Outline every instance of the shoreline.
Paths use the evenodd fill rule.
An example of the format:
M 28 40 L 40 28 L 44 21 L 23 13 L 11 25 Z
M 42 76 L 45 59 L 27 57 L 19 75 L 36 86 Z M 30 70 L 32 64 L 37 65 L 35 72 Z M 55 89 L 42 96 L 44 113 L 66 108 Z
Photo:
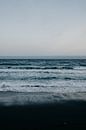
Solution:
M 18 105 L 22 106 L 23 105 L 30 105 L 49 104 L 63 103 L 69 101 L 84 101 L 85 103 L 86 99 L 86 94 L 85 92 L 69 93 L 57 93 L 51 92 L 53 93 L 47 92 L 13 92 L 9 91 L 11 92 L 0 92 L 0 104 L 3 106 L 7 106 Z

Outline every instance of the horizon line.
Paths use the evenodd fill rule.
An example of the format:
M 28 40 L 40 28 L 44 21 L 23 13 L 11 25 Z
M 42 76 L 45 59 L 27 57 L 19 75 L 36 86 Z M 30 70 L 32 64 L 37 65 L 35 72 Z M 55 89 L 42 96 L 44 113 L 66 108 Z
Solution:
M 75 55 L 76 56 L 72 55 L 67 56 L 65 55 L 66 56 L 61 55 L 63 56 L 60 55 L 58 56 L 0 56 L 0 59 L 53 59 L 51 58 L 56 59 L 63 59 L 61 58 L 65 59 L 69 59 L 67 58 L 72 59 L 86 59 L 86 56 L 84 55 L 79 55 L 81 56 L 77 55 L 79 56 Z

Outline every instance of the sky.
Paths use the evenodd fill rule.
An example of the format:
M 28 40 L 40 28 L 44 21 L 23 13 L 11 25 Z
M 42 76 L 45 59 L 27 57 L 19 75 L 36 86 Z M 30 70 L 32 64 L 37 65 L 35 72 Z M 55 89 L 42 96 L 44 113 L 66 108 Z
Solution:
M 82 55 L 86 56 L 86 0 L 0 0 L 0 56 L 63 56 L 70 56 L 75 55 L 82 56 Z

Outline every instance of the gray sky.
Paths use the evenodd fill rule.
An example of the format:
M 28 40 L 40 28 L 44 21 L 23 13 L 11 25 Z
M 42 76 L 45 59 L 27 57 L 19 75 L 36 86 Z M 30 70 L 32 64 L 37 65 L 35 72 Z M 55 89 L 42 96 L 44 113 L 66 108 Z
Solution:
M 7 56 L 5 55 L 12 56 L 43 56 L 48 55 L 46 56 L 53 55 L 82 55 L 86 55 L 86 0 L 0 0 L 0 56 Z

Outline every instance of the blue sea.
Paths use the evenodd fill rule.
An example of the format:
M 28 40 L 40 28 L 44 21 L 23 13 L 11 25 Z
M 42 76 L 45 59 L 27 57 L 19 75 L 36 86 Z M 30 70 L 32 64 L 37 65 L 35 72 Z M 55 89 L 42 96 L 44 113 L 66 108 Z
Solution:
M 43 57 L 31 57 L 0 57 L 0 91 L 7 92 L 44 92 L 63 93 L 82 92 L 86 92 L 86 58 L 84 57 Z

